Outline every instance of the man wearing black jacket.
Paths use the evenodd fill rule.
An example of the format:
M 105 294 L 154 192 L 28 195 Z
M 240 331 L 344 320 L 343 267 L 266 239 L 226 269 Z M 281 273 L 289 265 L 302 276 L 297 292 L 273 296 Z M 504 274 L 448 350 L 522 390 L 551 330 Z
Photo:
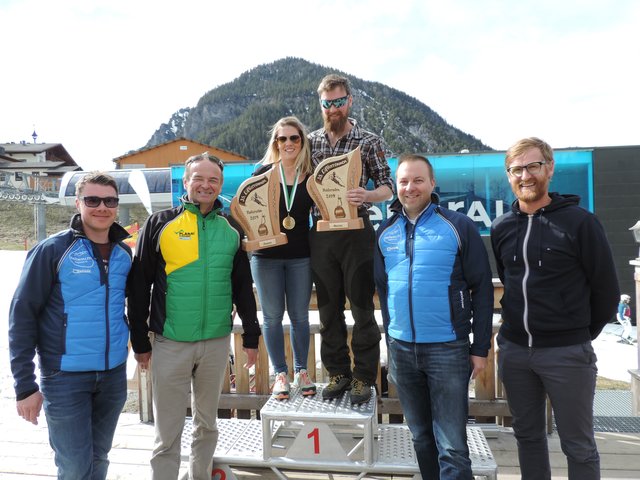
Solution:
M 491 238 L 499 276 L 504 286 L 504 295 L 501 301 L 503 324 L 498 335 L 499 357 L 499 375 L 506 389 L 518 450 L 522 478 L 526 480 L 551 479 L 546 434 L 545 397 L 549 396 L 554 412 L 562 449 L 567 457 L 569 480 L 592 480 L 600 478 L 599 456 L 593 433 L 593 404 L 597 371 L 595 354 L 591 342 L 615 314 L 620 291 L 611 252 L 603 229 L 595 215 L 578 206 L 579 196 L 549 193 L 549 184 L 555 170 L 552 148 L 542 140 L 533 137 L 520 140 L 507 151 L 505 163 L 508 178 L 516 199 L 510 212 L 496 219 L 492 225 Z

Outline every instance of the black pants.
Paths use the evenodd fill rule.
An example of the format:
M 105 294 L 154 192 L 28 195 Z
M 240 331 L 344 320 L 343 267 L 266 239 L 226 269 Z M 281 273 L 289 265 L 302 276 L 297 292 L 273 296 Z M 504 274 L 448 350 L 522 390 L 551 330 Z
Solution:
M 311 257 L 311 267 L 316 290 L 321 327 L 321 359 L 330 375 L 351 375 L 351 365 L 344 312 L 345 306 L 345 297 L 349 299 L 354 323 L 351 346 L 354 359 L 353 376 L 374 385 L 376 379 L 380 352 L 379 344 L 381 337 L 380 332 L 375 320 L 373 298 L 375 288 L 373 276 L 373 255 L 375 239 L 375 232 L 369 219 L 364 217 L 365 228 L 358 230 L 317 232 L 314 225 L 310 235 Z

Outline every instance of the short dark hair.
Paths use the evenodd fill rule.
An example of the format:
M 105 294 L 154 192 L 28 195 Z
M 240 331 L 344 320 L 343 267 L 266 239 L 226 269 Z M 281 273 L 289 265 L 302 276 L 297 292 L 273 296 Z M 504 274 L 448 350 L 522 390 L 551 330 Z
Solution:
M 185 162 L 185 169 L 184 173 L 183 178 L 188 178 L 188 174 L 190 165 L 200 161 L 207 160 L 217 165 L 220 169 L 222 174 L 224 168 L 224 164 L 222 160 L 217 157 L 213 155 L 210 155 L 208 151 L 200 154 L 189 157 Z
M 404 153 L 399 157 L 398 164 L 398 168 L 403 162 L 416 161 L 421 161 L 427 164 L 430 172 L 431 179 L 435 178 L 434 177 L 434 170 L 433 166 L 427 157 L 417 154 L 408 153 Z
M 76 183 L 75 188 L 76 196 L 80 196 L 83 192 L 84 188 L 87 184 L 96 184 L 105 186 L 109 186 L 113 187 L 118 196 L 118 187 L 116 182 L 114 178 L 110 175 L 104 172 L 100 171 L 93 171 L 86 174 Z

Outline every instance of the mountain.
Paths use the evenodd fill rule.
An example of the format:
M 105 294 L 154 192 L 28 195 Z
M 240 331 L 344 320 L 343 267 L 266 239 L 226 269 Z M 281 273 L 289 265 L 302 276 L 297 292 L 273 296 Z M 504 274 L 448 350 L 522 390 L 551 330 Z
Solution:
M 478 139 L 452 126 L 425 104 L 402 92 L 377 82 L 365 81 L 334 69 L 311 63 L 302 59 L 289 57 L 251 69 L 232 81 L 207 92 L 194 108 L 183 108 L 174 113 L 168 123 L 162 124 L 147 143 L 146 148 L 183 136 L 255 159 L 261 158 L 267 145 L 269 128 L 281 117 L 295 114 L 311 131 L 323 126 L 316 86 L 327 73 L 338 73 L 350 78 L 354 100 L 351 115 L 363 128 L 383 136 L 391 153 L 396 155 L 405 152 L 434 153 L 455 152 L 463 149 L 476 150 L 492 150 Z

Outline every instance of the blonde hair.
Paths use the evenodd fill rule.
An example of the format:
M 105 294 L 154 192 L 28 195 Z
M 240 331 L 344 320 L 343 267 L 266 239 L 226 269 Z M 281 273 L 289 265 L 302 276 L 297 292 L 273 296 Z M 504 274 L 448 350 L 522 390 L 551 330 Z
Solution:
M 289 116 L 279 119 L 273 126 L 270 131 L 270 141 L 263 158 L 261 161 L 262 164 L 275 164 L 280 160 L 280 156 L 278 148 L 277 134 L 279 129 L 286 126 L 292 127 L 296 129 L 301 138 L 301 149 L 296 158 L 295 163 L 295 167 L 299 170 L 302 175 L 307 175 L 313 173 L 313 168 L 311 162 L 311 153 L 306 128 L 298 118 L 294 116 Z
M 505 166 L 507 169 L 513 159 L 523 154 L 527 151 L 533 148 L 538 148 L 546 162 L 550 163 L 554 163 L 553 151 L 550 145 L 544 141 L 536 137 L 530 137 L 519 140 L 507 150 L 505 160 Z

